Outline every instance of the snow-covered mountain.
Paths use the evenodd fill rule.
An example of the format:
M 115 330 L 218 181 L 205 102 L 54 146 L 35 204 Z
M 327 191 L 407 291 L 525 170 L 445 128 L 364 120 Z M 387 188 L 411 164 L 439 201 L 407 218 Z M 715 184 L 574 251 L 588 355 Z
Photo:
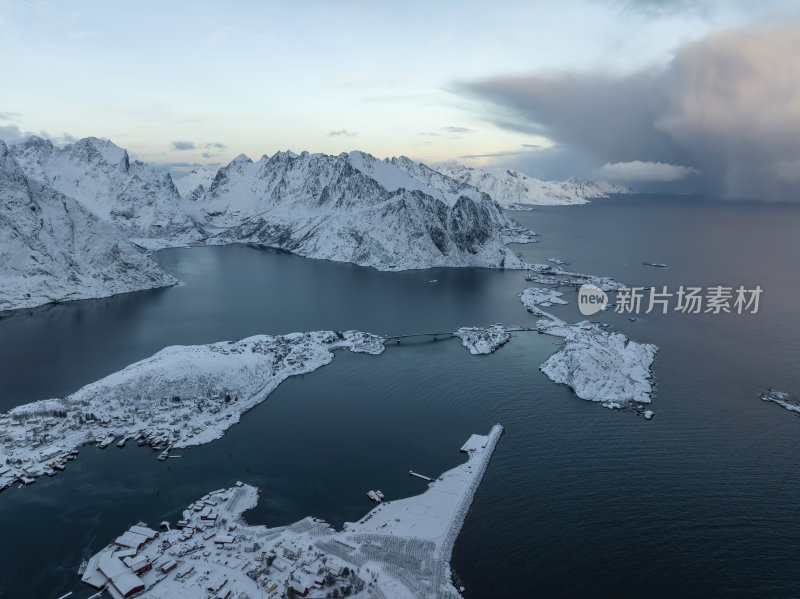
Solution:
M 519 260 L 505 245 L 504 230 L 515 225 L 488 196 L 419 165 L 419 170 L 439 182 L 433 187 L 428 179 L 412 177 L 412 167 L 399 168 L 397 161 L 382 161 L 360 151 L 337 155 L 279 152 L 254 162 L 242 154 L 219 170 L 204 197 L 196 200 L 196 216 L 212 226 L 228 228 L 209 241 L 213 243 L 250 242 L 284 249 L 304 256 L 351 262 L 387 270 L 447 266 L 519 267 Z
M 186 175 L 180 176 L 172 175 L 175 186 L 183 199 L 193 201 L 199 199 L 205 194 L 219 169 L 214 167 L 196 167 Z
M 587 203 L 589 199 L 606 197 L 613 193 L 632 193 L 630 188 L 602 181 L 598 182 L 574 177 L 566 181 L 545 181 L 511 170 L 494 170 L 469 167 L 451 162 L 438 165 L 437 170 L 463 184 L 470 185 L 489 195 L 504 208 L 515 209 L 526 209 L 534 205 L 566 205 Z
M 280 152 L 255 162 L 242 154 L 221 169 L 199 168 L 175 183 L 168 172 L 140 161 L 130 161 L 127 151 L 106 140 L 90 137 L 60 148 L 36 136 L 3 147 L 6 175 L 18 185 L 2 191 L 17 198 L 5 207 L 3 226 L 9 232 L 3 250 L 5 260 L 2 309 L 31 306 L 52 301 L 92 297 L 169 284 L 175 282 L 127 242 L 152 250 L 195 243 L 222 244 L 244 242 L 280 248 L 307 257 L 344 261 L 385 270 L 413 269 L 440 266 L 465 267 L 521 268 L 521 261 L 504 244 L 513 241 L 532 241 L 532 234 L 506 215 L 499 204 L 477 188 L 404 157 L 381 160 L 360 151 L 337 155 Z
M 98 217 L 115 225 L 130 237 L 148 237 L 178 239 L 184 241 L 198 239 L 203 235 L 202 229 L 189 215 L 169 173 L 144 162 L 130 160 L 127 151 L 106 140 L 90 137 L 60 148 L 53 145 L 51 141 L 37 137 L 30 137 L 9 146 L 9 150 L 29 179 L 49 184 L 56 190 L 77 201 Z
M 0 140 L 0 310 L 32 307 L 52 302 L 101 297 L 132 291 L 172 285 L 176 281 L 126 240 L 115 226 L 102 220 L 75 200 L 60 193 L 47 183 L 27 177 L 6 145 Z

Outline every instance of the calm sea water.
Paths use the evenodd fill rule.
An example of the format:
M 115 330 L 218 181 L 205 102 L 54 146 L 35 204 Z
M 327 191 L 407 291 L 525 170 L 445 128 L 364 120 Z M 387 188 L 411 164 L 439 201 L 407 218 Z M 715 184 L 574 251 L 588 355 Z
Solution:
M 614 313 L 601 316 L 634 339 L 659 344 L 652 421 L 585 402 L 545 378 L 536 368 L 558 347 L 558 339 L 525 332 L 490 357 L 473 357 L 454 340 L 393 345 L 380 357 L 338 353 L 331 366 L 288 380 L 217 443 L 181 451 L 181 458 L 159 463 L 147 448 L 85 448 L 64 474 L 0 494 L 0 597 L 56 598 L 72 589 L 78 598 L 92 594 L 77 578 L 77 564 L 134 522 L 174 521 L 184 506 L 209 490 L 244 480 L 263 489 L 261 502 L 247 517 L 251 522 L 281 525 L 314 514 L 336 525 L 358 518 L 371 507 L 364 492 L 380 487 L 390 498 L 422 493 L 425 484 L 406 475 L 409 468 L 435 475 L 461 462 L 458 448 L 471 432 L 485 433 L 497 421 L 507 427 L 454 549 L 453 567 L 468 597 L 800 597 L 795 557 L 800 546 L 800 418 L 757 397 L 767 386 L 800 393 L 797 371 L 800 355 L 798 207 L 709 201 L 687 196 L 634 196 L 598 201 L 586 206 L 541 209 L 514 215 L 542 235 L 543 243 L 517 248 L 531 262 L 559 256 L 577 271 L 611 275 L 631 285 L 761 285 L 764 291 L 759 315 L 649 315 L 634 323 Z M 515 295 L 527 285 L 519 272 L 444 269 L 388 273 L 239 246 L 163 251 L 157 259 L 184 283 L 179 287 L 15 313 L 0 320 L 0 410 L 41 398 L 63 395 L 171 344 L 203 343 L 264 333 L 353 328 L 379 333 L 425 332 L 475 324 L 533 324 Z M 579 320 L 572 290 L 565 290 L 571 304 L 552 310 L 567 320 Z M 670 263 L 670 270 L 642 266 L 644 260 Z

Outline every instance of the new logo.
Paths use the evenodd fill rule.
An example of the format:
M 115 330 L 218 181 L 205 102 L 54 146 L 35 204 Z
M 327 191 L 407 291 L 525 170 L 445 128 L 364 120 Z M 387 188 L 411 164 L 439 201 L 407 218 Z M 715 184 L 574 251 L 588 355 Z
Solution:
M 605 309 L 609 302 L 607 294 L 595 285 L 589 284 L 583 284 L 578 291 L 578 306 L 581 313 L 585 316 L 590 316 Z

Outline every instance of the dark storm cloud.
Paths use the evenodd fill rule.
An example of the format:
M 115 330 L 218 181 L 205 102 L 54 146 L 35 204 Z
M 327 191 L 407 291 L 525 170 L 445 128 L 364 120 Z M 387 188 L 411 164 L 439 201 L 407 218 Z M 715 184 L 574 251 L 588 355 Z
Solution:
M 503 128 L 546 135 L 558 144 L 566 161 L 573 153 L 591 157 L 595 164 L 654 163 L 694 169 L 691 179 L 713 191 L 731 197 L 764 197 L 772 199 L 800 199 L 800 60 L 800 24 L 795 23 L 778 29 L 726 32 L 683 46 L 665 68 L 621 76 L 564 73 L 552 76 L 500 77 L 460 85 L 458 89 L 489 102 L 486 118 Z

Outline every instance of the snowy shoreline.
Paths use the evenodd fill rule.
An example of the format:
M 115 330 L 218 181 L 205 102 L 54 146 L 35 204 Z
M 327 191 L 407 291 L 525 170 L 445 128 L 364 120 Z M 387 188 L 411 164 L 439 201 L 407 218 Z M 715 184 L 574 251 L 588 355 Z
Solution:
M 376 336 L 355 331 L 341 333 L 322 331 L 278 336 L 259 335 L 236 342 L 224 342 L 193 346 L 172 346 L 80 389 L 66 398 L 42 400 L 16 407 L 0 415 L 0 441 L 2 449 L 0 468 L 0 490 L 18 482 L 29 485 L 42 474 L 53 475 L 75 456 L 81 446 L 94 442 L 102 449 L 112 444 L 135 440 L 168 454 L 169 450 L 208 443 L 221 437 L 227 429 L 239 422 L 241 415 L 265 400 L 280 383 L 290 376 L 311 372 L 331 362 L 334 351 L 342 349 L 375 355 L 384 352 L 383 340 Z
M 426 491 L 418 496 L 382 502 L 357 522 L 346 523 L 340 532 L 323 521 L 310 516 L 289 526 L 273 527 L 247 524 L 241 515 L 258 504 L 259 490 L 241 482 L 230 488 L 210 492 L 184 509 L 178 528 L 157 532 L 143 524 L 134 526 L 88 560 L 81 580 L 96 588 L 106 587 L 113 598 L 140 591 L 143 598 L 205 596 L 208 588 L 221 595 L 244 593 L 252 599 L 286 595 L 290 588 L 297 594 L 337 589 L 337 593 L 384 598 L 461 597 L 452 582 L 450 563 L 454 544 L 504 428 L 497 423 L 487 435 L 472 435 L 460 449 L 469 459 L 430 482 Z

